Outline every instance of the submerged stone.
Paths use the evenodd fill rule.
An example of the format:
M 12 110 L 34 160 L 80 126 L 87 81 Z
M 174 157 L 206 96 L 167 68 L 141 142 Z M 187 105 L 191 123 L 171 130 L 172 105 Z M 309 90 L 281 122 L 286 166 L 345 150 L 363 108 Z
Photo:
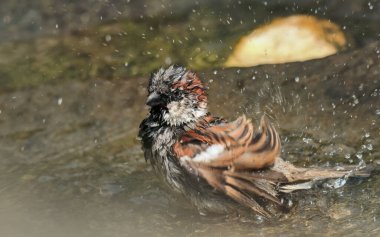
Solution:
M 319 19 L 313 16 L 301 15 L 296 15 L 288 17 L 275 19 L 271 22 L 254 30 L 246 36 L 242 37 L 235 47 L 233 51 L 226 61 L 225 66 L 230 67 L 244 67 L 253 66 L 261 64 L 272 64 L 307 60 L 325 57 L 334 54 L 345 47 L 347 41 L 345 36 L 338 25 L 324 19 Z

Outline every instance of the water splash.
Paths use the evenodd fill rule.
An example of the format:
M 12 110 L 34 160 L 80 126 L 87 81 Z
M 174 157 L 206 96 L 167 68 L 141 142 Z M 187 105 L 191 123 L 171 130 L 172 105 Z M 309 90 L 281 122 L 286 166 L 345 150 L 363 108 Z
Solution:
M 332 184 L 331 183 L 331 188 L 336 189 L 343 187 L 347 182 L 348 179 L 354 174 L 362 169 L 364 169 L 366 166 L 366 164 L 364 160 L 360 159 L 359 164 L 345 175 L 342 177 L 334 180 Z

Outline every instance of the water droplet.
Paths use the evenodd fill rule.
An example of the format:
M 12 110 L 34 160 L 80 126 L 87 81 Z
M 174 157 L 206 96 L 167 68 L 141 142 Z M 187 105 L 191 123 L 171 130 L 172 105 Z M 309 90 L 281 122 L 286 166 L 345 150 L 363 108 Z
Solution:
M 368 7 L 371 11 L 372 9 L 373 11 L 374 7 L 371 2 L 368 2 Z
M 357 153 L 356 156 L 360 161 L 363 157 L 363 154 L 361 153 Z
M 304 138 L 302 139 L 304 143 L 308 144 L 312 142 L 312 139 L 310 138 Z
M 345 177 L 337 179 L 336 179 L 334 183 L 333 182 L 333 186 L 336 190 L 336 188 L 340 188 L 344 186 L 346 184 L 347 180 L 347 178 Z
M 372 151 L 373 149 L 373 145 L 371 144 L 367 144 L 366 148 L 368 149 L 366 150 Z
M 359 105 L 359 101 L 357 97 L 355 96 L 357 95 L 352 95 L 353 101 L 352 106 L 355 107 L 358 103 Z
M 107 34 L 105 37 L 105 41 L 108 42 L 110 42 L 112 39 L 111 35 Z
M 165 64 L 170 65 L 172 63 L 172 59 L 170 57 L 166 57 L 164 61 L 165 61 Z

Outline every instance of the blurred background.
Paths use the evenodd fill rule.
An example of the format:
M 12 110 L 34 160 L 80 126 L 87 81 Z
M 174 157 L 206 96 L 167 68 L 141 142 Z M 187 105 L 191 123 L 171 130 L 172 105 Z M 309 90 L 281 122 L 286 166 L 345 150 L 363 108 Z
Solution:
M 329 184 L 323 188 L 294 196 L 294 208 L 274 221 L 266 222 L 250 215 L 202 216 L 182 197 L 175 196 L 158 180 L 144 159 L 137 136 L 139 123 L 148 112 L 145 106 L 146 84 L 152 70 L 177 63 L 196 71 L 210 87 L 210 106 L 213 113 L 231 119 L 243 113 L 257 120 L 265 112 L 278 126 L 283 142 L 283 157 L 299 165 L 330 166 L 366 164 L 377 167 L 380 163 L 380 58 L 380 0 L 275 0 L 271 1 L 245 0 L 203 0 L 196 1 L 174 0 L 1 0 L 0 5 L 0 236 L 306 236 L 380 236 L 380 180 L 378 172 L 370 179 L 349 182 L 339 189 L 328 188 Z
M 5 0 L 1 2 L 0 17 L 0 71 L 2 88 L 21 87 L 51 80 L 100 78 L 105 79 L 119 79 L 128 76 L 142 76 L 161 66 L 176 63 L 181 63 L 196 69 L 219 67 L 226 61 L 239 39 L 257 27 L 281 16 L 305 14 L 328 20 L 336 24 L 347 37 L 347 50 L 359 48 L 379 39 L 379 1 L 346 0 L 294 1 L 283 0 L 267 1 L 231 1 L 227 0 L 215 1 L 200 1 L 164 0 L 159 1 L 115 0 L 86 0 L 82 1 L 56 0 L 13 1 Z

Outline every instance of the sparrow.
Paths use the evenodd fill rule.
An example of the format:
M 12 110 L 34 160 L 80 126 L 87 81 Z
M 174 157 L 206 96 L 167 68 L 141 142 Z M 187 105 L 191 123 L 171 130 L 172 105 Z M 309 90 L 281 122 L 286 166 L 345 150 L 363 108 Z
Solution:
M 183 194 L 201 210 L 215 210 L 225 208 L 227 200 L 234 202 L 246 207 L 265 218 L 270 218 L 272 214 L 264 204 L 269 202 L 279 206 L 283 205 L 282 195 L 293 191 L 312 188 L 317 181 L 344 178 L 350 176 L 368 177 L 368 172 L 356 170 L 351 167 L 329 168 L 309 168 L 297 167 L 285 161 L 280 157 L 281 147 L 281 141 L 278 133 L 273 125 L 263 116 L 257 128 L 244 115 L 231 122 L 210 114 L 207 109 L 207 88 L 195 73 L 181 66 L 173 65 L 165 69 L 161 68 L 152 74 L 149 80 L 148 95 L 146 103 L 150 108 L 150 113 L 140 124 L 139 136 L 141 140 L 145 158 L 152 166 L 158 175 L 174 190 Z

